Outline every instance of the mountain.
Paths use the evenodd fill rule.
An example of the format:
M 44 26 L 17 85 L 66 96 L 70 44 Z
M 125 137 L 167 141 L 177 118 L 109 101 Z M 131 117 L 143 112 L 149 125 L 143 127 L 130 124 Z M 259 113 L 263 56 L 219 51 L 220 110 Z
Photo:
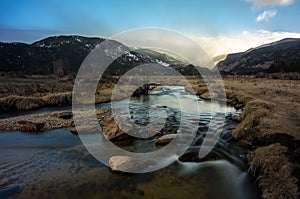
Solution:
M 221 74 L 240 75 L 252 75 L 260 73 L 265 73 L 288 72 L 300 72 L 300 38 L 288 38 L 279 41 L 253 48 L 241 53 L 229 54 L 226 59 L 220 62 L 216 65 L 215 69 L 219 69 Z
M 0 72 L 7 72 L 21 74 L 25 74 L 56 75 L 60 76 L 70 74 L 75 74 L 88 54 L 100 43 L 107 39 L 101 38 L 91 38 L 73 35 L 69 36 L 56 36 L 47 38 L 30 44 L 20 43 L 6 43 L 0 42 Z M 166 67 L 171 67 L 182 73 L 184 75 L 197 75 L 198 73 L 194 67 L 181 60 L 175 58 L 168 54 L 146 49 L 137 49 L 128 47 L 120 43 L 115 41 L 115 45 L 114 49 L 110 49 L 105 56 L 114 60 L 106 72 L 111 75 L 122 75 L 130 69 L 136 66 L 146 63 L 157 63 Z M 125 54 L 118 58 L 116 55 L 118 51 L 121 52 L 125 52 Z M 201 69 L 208 73 L 208 69 Z
M 77 36 L 60 36 L 58 37 L 50 37 L 34 43 L 32 44 L 16 43 L 0 43 L 0 71 L 5 72 L 10 72 L 24 74 L 51 74 L 62 75 L 70 73 L 76 71 L 86 56 L 97 44 L 101 43 L 105 39 L 97 38 L 88 38 Z

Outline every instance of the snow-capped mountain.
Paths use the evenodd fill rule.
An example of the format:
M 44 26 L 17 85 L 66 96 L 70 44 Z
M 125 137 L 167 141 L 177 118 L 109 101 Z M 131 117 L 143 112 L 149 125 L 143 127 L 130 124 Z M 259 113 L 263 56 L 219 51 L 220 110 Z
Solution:
M 18 43 L 0 43 L 0 72 L 9 72 L 23 74 L 61 75 L 76 73 L 85 58 L 97 45 L 106 40 L 103 38 L 91 38 L 74 35 L 69 36 L 56 36 L 47 38 L 30 44 Z M 165 53 L 162 53 L 147 49 L 139 49 L 128 47 L 120 43 L 115 41 L 116 44 L 112 50 L 109 46 L 105 52 L 106 57 L 114 60 L 107 72 L 112 75 L 119 75 L 123 74 L 130 69 L 141 64 L 148 63 L 156 63 L 166 67 L 172 67 L 185 75 L 192 75 L 198 72 L 185 62 L 177 59 Z M 118 58 L 119 52 L 123 52 L 122 56 Z

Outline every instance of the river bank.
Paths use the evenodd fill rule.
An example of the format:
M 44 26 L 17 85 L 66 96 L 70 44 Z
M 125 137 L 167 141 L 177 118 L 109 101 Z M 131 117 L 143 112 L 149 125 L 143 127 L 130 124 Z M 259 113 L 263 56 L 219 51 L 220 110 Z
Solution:
M 190 129 L 196 122 L 200 125 L 193 143 L 189 150 L 170 165 L 160 170 L 144 174 L 133 174 L 114 172 L 93 158 L 80 142 L 79 136 L 70 134 L 71 128 L 64 128 L 72 124 L 72 114 L 69 110 L 48 112 L 37 114 L 25 115 L 3 119 L 4 124 L 13 123 L 12 127 L 18 125 L 16 129 L 10 128 L 11 132 L 1 132 L 0 147 L 0 171 L 5 177 L 3 187 L 0 191 L 6 195 L 13 194 L 21 198 L 38 198 L 42 197 L 77 198 L 83 195 L 87 197 L 96 196 L 106 198 L 117 197 L 138 198 L 142 197 L 149 198 L 165 197 L 170 198 L 188 198 L 196 196 L 198 198 L 234 198 L 238 199 L 242 197 L 252 199 L 259 198 L 259 190 L 247 170 L 244 159 L 244 151 L 235 145 L 231 137 L 232 130 L 236 128 L 236 124 L 231 118 L 235 111 L 232 107 L 225 106 L 196 98 L 185 91 L 183 87 L 172 86 L 159 89 L 148 96 L 138 96 L 131 99 L 130 110 L 133 122 L 145 125 L 150 121 L 147 113 L 150 107 L 154 115 L 151 128 L 156 129 L 166 118 L 166 124 L 161 131 L 146 139 L 136 139 L 128 137 L 122 137 L 124 130 L 127 129 L 132 132 L 144 132 L 129 126 L 118 128 L 106 107 L 110 107 L 110 103 L 100 104 L 97 110 L 98 119 L 104 130 L 105 137 L 124 150 L 137 153 L 143 153 L 160 149 L 174 138 L 174 135 L 181 135 L 177 132 L 180 119 L 179 105 L 175 97 L 179 95 L 181 100 L 190 105 L 182 107 L 185 114 L 182 121 L 185 129 Z M 225 125 L 221 119 L 213 124 L 215 128 L 223 126 L 223 130 L 218 142 L 207 158 L 203 159 L 198 159 L 198 153 L 211 117 L 210 106 L 215 106 L 217 112 L 222 112 L 226 113 Z M 116 102 L 119 117 L 125 115 L 127 105 L 122 101 Z M 36 131 L 28 133 L 22 132 L 27 124 L 31 129 L 33 123 L 39 126 L 45 125 Z M 119 170 L 118 158 L 115 160 L 112 170 Z M 201 106 L 200 112 L 194 112 L 197 104 Z M 195 113 L 200 114 L 200 121 L 195 119 Z M 62 128 L 52 124 L 63 123 Z M 47 127 L 60 128 L 49 131 Z M 126 166 L 136 166 L 134 163 Z M 26 168 L 26 175 L 23 174 Z
M 300 81 L 250 78 L 225 78 L 224 83 L 226 91 L 228 104 L 238 108 L 243 108 L 242 114 L 232 119 L 240 122 L 232 135 L 237 143 L 248 149 L 247 155 L 248 163 L 251 172 L 256 178 L 263 192 L 263 198 L 299 198 L 299 190 L 300 168 L 299 164 L 300 160 L 300 133 Z M 195 77 L 187 77 L 193 89 L 201 98 L 209 100 L 211 97 L 205 84 L 202 80 Z M 63 125 L 51 125 L 56 128 L 59 128 L 72 126 L 72 120 L 59 118 L 58 115 L 47 114 L 43 117 L 37 116 L 32 116 L 32 120 L 36 120 L 49 117 L 55 123 L 60 123 Z M 24 124 L 18 122 L 10 119 L 0 121 L 7 127 L 1 129 L 22 130 Z M 112 90 L 108 83 L 105 87 L 107 92 L 103 92 L 105 100 L 109 100 Z M 43 128 L 48 129 L 46 124 Z
M 236 107 L 243 107 L 242 113 L 238 119 L 240 123 L 234 131 L 232 136 L 234 137 L 237 143 L 248 148 L 248 161 L 251 172 L 256 177 L 263 192 L 263 197 L 272 199 L 283 198 L 299 198 L 300 162 L 300 81 L 267 79 L 239 78 L 226 78 L 224 81 L 228 103 Z M 200 96 L 205 96 L 209 99 L 210 97 L 207 91 L 200 88 L 204 86 L 198 83 L 194 88 L 195 92 Z

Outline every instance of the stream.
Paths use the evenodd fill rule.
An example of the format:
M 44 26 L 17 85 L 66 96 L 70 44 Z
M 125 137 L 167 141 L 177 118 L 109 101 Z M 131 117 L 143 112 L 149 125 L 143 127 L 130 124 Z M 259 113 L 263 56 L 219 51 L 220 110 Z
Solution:
M 187 198 L 212 199 L 216 198 L 241 199 L 251 199 L 260 198 L 260 192 L 254 180 L 247 171 L 248 169 L 245 159 L 245 150 L 236 145 L 232 139 L 231 134 L 238 124 L 231 120 L 231 116 L 240 112 L 232 108 L 200 99 L 186 92 L 183 87 L 173 87 L 169 86 L 160 91 L 153 92 L 146 96 L 135 97 L 131 99 L 129 107 L 132 121 L 140 125 L 147 125 L 149 121 L 149 115 L 147 111 L 151 107 L 163 107 L 164 113 L 154 113 L 154 122 L 160 123 L 163 116 L 168 118 L 161 133 L 176 131 L 180 117 L 180 108 L 175 96 L 180 96 L 183 106 L 181 110 L 187 115 L 186 122 L 194 122 L 195 114 L 199 114 L 200 118 L 198 132 L 192 144 L 186 152 L 176 161 L 164 168 L 150 173 L 138 174 L 119 173 L 111 172 L 109 168 L 96 160 L 84 147 L 78 135 L 72 135 L 69 128 L 52 130 L 39 133 L 13 132 L 0 132 L 0 198 L 109 198 Z M 212 115 L 213 114 L 226 113 L 225 123 L 217 144 L 206 158 L 200 159 L 195 155 L 199 150 Z M 163 147 L 155 144 L 153 138 L 147 139 L 135 139 L 115 142 L 116 145 L 134 152 L 144 152 L 157 150 Z M 71 108 L 69 107 L 61 107 L 59 108 L 46 108 L 24 113 L 8 113 L 0 115 L 0 118 L 12 117 L 16 115 L 51 112 Z M 126 114 L 126 103 L 121 101 L 114 103 L 121 116 Z M 112 103 L 103 103 L 96 106 L 103 108 L 110 108 Z M 199 110 L 192 106 L 196 103 L 200 108 Z M 211 107 L 218 112 L 211 112 Z M 223 125 L 217 123 L 213 125 Z

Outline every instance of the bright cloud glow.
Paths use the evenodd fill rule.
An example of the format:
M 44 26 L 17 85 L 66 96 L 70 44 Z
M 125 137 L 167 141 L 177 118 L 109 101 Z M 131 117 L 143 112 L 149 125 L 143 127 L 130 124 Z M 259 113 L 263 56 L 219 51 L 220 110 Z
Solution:
M 259 15 L 256 19 L 257 22 L 266 21 L 267 21 L 271 18 L 275 17 L 277 13 L 277 11 L 275 10 L 269 10 L 265 11 Z
M 253 32 L 243 31 L 241 34 L 235 37 L 229 37 L 224 36 L 220 37 L 193 37 L 194 40 L 199 43 L 201 47 L 205 50 L 210 57 L 214 57 L 219 55 L 226 54 L 241 52 L 245 51 L 252 48 L 265 44 L 277 41 L 286 38 L 300 38 L 300 33 L 284 32 L 272 32 L 265 30 L 260 30 Z
M 259 7 L 274 6 L 286 6 L 290 5 L 294 3 L 294 0 L 245 0 L 246 2 L 253 3 L 255 7 Z

